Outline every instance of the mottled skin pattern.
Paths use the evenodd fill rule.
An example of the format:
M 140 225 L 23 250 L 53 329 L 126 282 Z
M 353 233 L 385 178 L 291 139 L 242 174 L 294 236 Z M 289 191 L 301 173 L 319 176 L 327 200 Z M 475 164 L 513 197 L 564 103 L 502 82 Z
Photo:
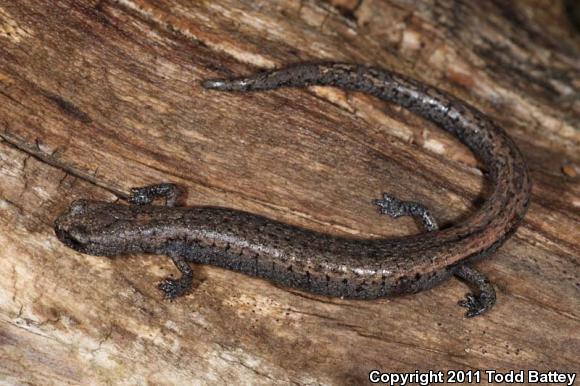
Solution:
M 465 221 L 452 227 L 440 230 L 427 209 L 420 204 L 400 201 L 388 194 L 375 202 L 383 213 L 396 217 L 409 215 L 417 217 L 427 229 L 428 233 L 392 239 L 359 239 L 333 236 L 296 227 L 245 212 L 215 207 L 175 207 L 176 187 L 169 183 L 134 189 L 130 200 L 135 206 L 93 201 L 77 201 L 55 221 L 55 231 L 60 241 L 81 252 L 96 255 L 112 256 L 133 253 L 168 254 L 183 275 L 177 280 L 166 279 L 159 286 L 169 298 L 175 297 L 187 292 L 193 278 L 188 262 L 210 264 L 265 278 L 282 285 L 331 296 L 366 299 L 417 292 L 432 287 L 454 274 L 469 284 L 473 290 L 460 304 L 468 308 L 466 316 L 474 316 L 489 310 L 495 302 L 495 291 L 484 276 L 466 265 L 493 252 L 513 233 L 526 212 L 531 186 L 526 165 L 519 150 L 505 132 L 479 111 L 446 93 L 396 73 L 377 68 L 337 63 L 307 63 L 239 79 L 229 80 L 208 80 L 202 83 L 205 88 L 226 91 L 253 91 L 314 85 L 325 85 L 363 92 L 402 106 L 440 126 L 468 146 L 484 165 L 493 188 L 491 194 L 481 208 Z M 166 206 L 149 205 L 155 197 L 166 197 Z

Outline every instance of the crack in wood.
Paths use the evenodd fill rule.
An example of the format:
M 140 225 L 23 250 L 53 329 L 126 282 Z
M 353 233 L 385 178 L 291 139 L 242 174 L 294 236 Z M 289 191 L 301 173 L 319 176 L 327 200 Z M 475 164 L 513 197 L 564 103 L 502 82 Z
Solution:
M 119 190 L 110 187 L 104 184 L 97 179 L 91 176 L 54 159 L 54 158 L 40 150 L 39 144 L 36 140 L 35 144 L 36 149 L 33 149 L 19 142 L 13 138 L 6 132 L 0 134 L 0 139 L 1 139 L 12 148 L 27 154 L 42 163 L 51 166 L 77 178 L 103 189 L 120 198 L 127 199 L 129 195 Z

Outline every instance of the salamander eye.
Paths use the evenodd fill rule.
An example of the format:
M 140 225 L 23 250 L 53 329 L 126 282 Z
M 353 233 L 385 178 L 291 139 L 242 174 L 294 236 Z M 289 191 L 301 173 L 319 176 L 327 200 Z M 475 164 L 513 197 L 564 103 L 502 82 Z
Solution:
M 77 200 L 70 204 L 70 213 L 73 214 L 79 214 L 83 213 L 86 207 L 86 201 L 84 200 Z

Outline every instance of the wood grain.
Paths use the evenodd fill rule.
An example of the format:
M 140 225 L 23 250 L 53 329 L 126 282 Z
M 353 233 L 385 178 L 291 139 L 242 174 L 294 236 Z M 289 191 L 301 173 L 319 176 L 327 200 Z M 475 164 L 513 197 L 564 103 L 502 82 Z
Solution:
M 578 371 L 580 354 L 580 177 L 580 92 L 580 36 L 569 24 L 561 4 L 548 0 L 501 2 L 366 0 L 189 1 L 181 0 L 0 1 L 0 384 L 219 384 L 236 380 L 246 384 L 349 384 L 366 382 L 369 370 L 400 371 L 462 369 L 529 369 Z M 411 219 L 393 220 L 379 215 L 369 202 L 385 191 L 426 204 L 445 227 L 465 217 L 480 203 L 487 190 L 479 165 L 462 145 L 430 124 L 401 109 L 361 95 L 325 88 L 246 94 L 226 94 L 202 90 L 198 80 L 208 77 L 238 75 L 299 61 L 321 59 L 373 64 L 393 69 L 439 87 L 477 106 L 507 129 L 528 159 L 534 184 L 531 209 L 516 235 L 492 258 L 478 265 L 498 287 L 498 304 L 489 315 L 467 320 L 455 303 L 467 289 L 454 279 L 431 291 L 405 297 L 373 301 L 350 301 L 322 297 L 276 287 L 264 281 L 211 267 L 196 266 L 196 291 L 174 302 L 163 301 L 154 284 L 174 270 L 165 256 L 136 256 L 108 259 L 78 254 L 59 243 L 52 232 L 52 220 L 76 198 L 114 200 L 125 197 L 130 187 L 169 180 L 187 187 L 189 205 L 207 204 L 238 208 L 320 231 L 373 237 L 406 235 L 420 231 Z

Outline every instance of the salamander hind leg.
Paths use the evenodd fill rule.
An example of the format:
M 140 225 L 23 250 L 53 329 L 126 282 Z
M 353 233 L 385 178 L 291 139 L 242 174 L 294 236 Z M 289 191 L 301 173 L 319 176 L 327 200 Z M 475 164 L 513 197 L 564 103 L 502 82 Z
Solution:
M 489 281 L 484 275 L 470 267 L 464 265 L 455 269 L 455 275 L 470 286 L 474 291 L 466 295 L 466 298 L 457 303 L 461 306 L 467 308 L 465 316 L 469 318 L 485 313 L 492 308 L 496 300 L 495 290 Z M 395 218 L 403 216 L 411 216 L 421 221 L 427 232 L 438 230 L 438 225 L 434 218 L 426 207 L 421 204 L 414 202 L 400 200 L 384 192 L 383 199 L 373 201 L 379 208 L 381 212 Z
M 383 193 L 383 199 L 373 201 L 374 204 L 378 206 L 381 213 L 386 214 L 394 218 L 405 216 L 410 216 L 414 217 L 420 221 L 427 231 L 433 231 L 438 229 L 438 225 L 431 213 L 424 205 L 415 202 L 407 201 L 403 201 L 387 193 Z
M 175 184 L 169 183 L 162 183 L 160 184 L 148 185 L 148 186 L 132 188 L 130 192 L 129 203 L 136 205 L 147 205 L 152 203 L 155 198 L 165 198 L 165 206 L 171 207 L 175 205 L 177 199 L 180 193 L 179 189 Z
M 181 276 L 177 279 L 166 278 L 159 283 L 158 288 L 163 292 L 166 299 L 174 299 L 184 295 L 191 290 L 193 278 L 193 273 L 190 266 L 182 255 L 175 252 L 169 253 L 169 254 L 178 270 L 181 272 Z
M 467 308 L 465 315 L 468 319 L 469 318 L 485 313 L 493 307 L 496 301 L 496 294 L 493 287 L 487 278 L 481 273 L 470 267 L 464 265 L 455 269 L 455 275 L 467 284 L 473 289 L 473 293 L 468 293 L 464 299 L 457 303 L 461 306 Z

